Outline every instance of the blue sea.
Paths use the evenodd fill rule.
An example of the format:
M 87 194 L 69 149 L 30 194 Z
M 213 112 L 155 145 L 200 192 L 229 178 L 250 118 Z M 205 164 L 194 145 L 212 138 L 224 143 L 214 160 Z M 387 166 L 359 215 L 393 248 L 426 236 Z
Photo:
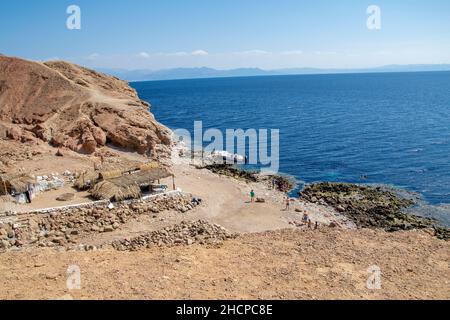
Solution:
M 234 129 L 263 128 L 280 129 L 280 171 L 293 176 L 303 183 L 323 181 L 375 184 L 384 184 L 420 194 L 423 200 L 421 208 L 416 208 L 421 214 L 434 217 L 450 226 L 450 72 L 425 72 L 421 73 L 393 73 L 281 76 L 158 81 L 131 83 L 142 99 L 150 102 L 156 119 L 172 129 L 183 128 L 192 130 L 194 121 L 202 120 L 204 128 Z

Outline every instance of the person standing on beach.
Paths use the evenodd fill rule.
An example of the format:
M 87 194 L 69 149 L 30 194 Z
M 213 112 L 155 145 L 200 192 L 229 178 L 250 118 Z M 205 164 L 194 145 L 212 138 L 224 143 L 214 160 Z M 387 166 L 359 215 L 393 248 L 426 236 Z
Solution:
M 252 203 L 253 203 L 255 198 L 255 194 L 254 190 L 251 190 L 250 194 L 251 202 Z
M 285 201 L 286 207 L 285 206 L 285 211 L 289 211 L 290 209 L 290 200 L 289 196 L 287 196 Z

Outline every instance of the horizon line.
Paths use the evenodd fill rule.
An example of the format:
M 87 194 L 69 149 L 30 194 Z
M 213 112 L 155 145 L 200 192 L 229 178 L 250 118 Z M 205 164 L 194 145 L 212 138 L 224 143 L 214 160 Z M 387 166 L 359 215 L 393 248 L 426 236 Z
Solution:
M 132 83 L 153 82 L 172 81 L 195 80 L 209 80 L 213 79 L 236 78 L 246 78 L 269 77 L 284 77 L 307 76 L 313 76 L 336 75 L 354 75 L 377 74 L 392 74 L 415 73 L 450 73 L 450 70 L 445 70 L 413 71 L 391 71 L 385 70 L 387 71 L 382 71 L 350 72 L 340 72 L 332 73 L 328 72 L 320 73 L 300 74 L 302 73 L 294 74 L 278 74 L 256 75 L 228 76 L 213 76 L 209 77 L 207 76 L 203 77 L 185 78 L 161 79 L 139 80 L 123 80 Z
M 251 70 L 258 70 L 268 72 L 288 70 L 303 70 L 307 69 L 314 70 L 334 70 L 338 71 L 367 70 L 372 70 L 381 68 L 394 67 L 426 67 L 441 66 L 450 67 L 450 62 L 446 63 L 421 63 L 399 64 L 385 64 L 376 66 L 358 67 L 322 67 L 308 66 L 298 67 L 266 68 L 255 66 L 242 67 L 220 68 L 209 66 L 204 65 L 199 67 L 195 66 L 177 67 L 178 66 L 163 68 L 156 69 L 146 68 L 132 68 L 110 67 L 106 67 L 92 66 L 89 68 L 121 71 L 126 71 L 130 72 L 137 71 L 145 71 L 154 72 L 167 71 L 181 69 L 208 69 L 218 71 L 229 71 L 250 69 Z M 56 59 L 47 61 L 63 61 L 67 62 L 74 63 L 67 60 L 61 59 Z M 447 71 L 446 69 L 441 71 Z

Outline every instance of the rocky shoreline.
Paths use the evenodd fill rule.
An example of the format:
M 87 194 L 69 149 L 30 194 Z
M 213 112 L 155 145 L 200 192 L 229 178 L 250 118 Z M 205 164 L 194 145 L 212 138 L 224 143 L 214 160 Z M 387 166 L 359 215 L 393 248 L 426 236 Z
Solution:
M 405 209 L 412 207 L 415 203 L 414 199 L 402 197 L 393 191 L 378 186 L 374 187 L 345 183 L 336 183 L 323 182 L 307 185 L 298 195 L 303 200 L 312 203 L 324 205 L 333 208 L 350 220 L 359 228 L 383 229 L 388 232 L 392 232 L 404 230 L 427 230 L 431 234 L 442 240 L 450 240 L 450 229 L 440 225 L 438 221 L 409 213 L 405 213 Z M 215 164 L 202 167 L 216 174 L 228 176 L 240 180 L 252 183 L 263 183 L 282 192 L 287 193 L 294 188 L 294 183 L 287 177 L 280 175 L 266 176 L 254 171 L 247 171 L 232 165 L 222 164 Z
M 292 178 L 282 175 L 268 175 L 262 174 L 256 171 L 251 171 L 242 169 L 233 165 L 225 164 L 214 164 L 201 167 L 198 169 L 206 169 L 216 174 L 221 175 L 228 176 L 236 179 L 241 180 L 248 182 L 258 183 L 258 182 L 266 184 L 270 188 L 272 188 L 282 192 L 287 193 L 291 191 L 295 187 L 295 183 Z
M 359 228 L 378 228 L 390 232 L 404 230 L 427 229 L 435 236 L 440 239 L 446 240 L 450 240 L 450 229 L 440 226 L 436 220 L 405 213 L 403 210 L 414 205 L 414 201 L 410 199 L 405 199 L 388 190 L 384 190 L 380 187 L 373 187 L 344 183 L 318 183 L 308 185 L 299 193 L 300 197 L 306 201 L 327 205 L 332 207 L 353 221 Z
M 431 234 L 441 240 L 450 240 L 450 229 L 440 225 L 436 220 L 419 216 L 405 212 L 405 209 L 415 206 L 415 199 L 403 197 L 391 190 L 378 186 L 374 187 L 347 183 L 339 183 L 321 182 L 307 185 L 299 194 L 300 199 L 312 203 L 327 206 L 332 208 L 347 218 L 359 228 L 380 229 L 389 232 L 415 230 L 427 230 Z M 207 169 L 216 174 L 227 176 L 251 183 L 263 183 L 285 193 L 291 192 L 295 185 L 289 178 L 281 175 L 266 176 L 254 171 L 248 171 L 232 165 L 222 164 L 214 164 L 202 168 Z

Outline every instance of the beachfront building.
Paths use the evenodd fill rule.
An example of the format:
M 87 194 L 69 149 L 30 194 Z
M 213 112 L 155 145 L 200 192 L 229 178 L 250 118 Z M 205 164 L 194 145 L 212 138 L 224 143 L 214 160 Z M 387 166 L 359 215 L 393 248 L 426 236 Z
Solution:
M 161 179 L 173 176 L 166 171 L 161 169 L 154 169 L 149 171 L 141 171 L 125 174 L 119 177 L 100 181 L 90 190 L 91 195 L 96 199 L 101 200 L 121 201 L 129 199 L 139 199 L 145 191 L 151 193 L 160 192 L 161 185 L 154 183 Z
M 90 193 L 92 197 L 98 200 L 123 201 L 129 199 L 138 199 L 145 193 L 150 194 L 164 192 L 167 187 L 160 184 L 161 179 L 172 177 L 174 187 L 175 189 L 174 175 L 167 170 L 154 163 L 146 164 L 127 170 L 115 170 L 100 172 L 98 174 L 95 182 L 90 189 Z M 95 175 L 91 174 L 93 180 Z
M 11 196 L 11 199 L 15 200 L 15 202 L 22 204 L 29 203 L 33 200 L 36 195 L 38 191 L 38 184 L 36 180 L 30 176 L 23 174 L 17 175 L 4 175 L 0 177 L 0 196 Z
M 64 180 L 54 176 L 49 177 L 47 176 L 41 176 L 35 177 L 31 175 L 22 173 L 23 174 L 5 175 L 0 176 L 0 196 L 10 196 L 10 199 L 20 204 L 31 203 L 35 197 L 41 193 L 51 190 L 55 190 L 64 186 Z

